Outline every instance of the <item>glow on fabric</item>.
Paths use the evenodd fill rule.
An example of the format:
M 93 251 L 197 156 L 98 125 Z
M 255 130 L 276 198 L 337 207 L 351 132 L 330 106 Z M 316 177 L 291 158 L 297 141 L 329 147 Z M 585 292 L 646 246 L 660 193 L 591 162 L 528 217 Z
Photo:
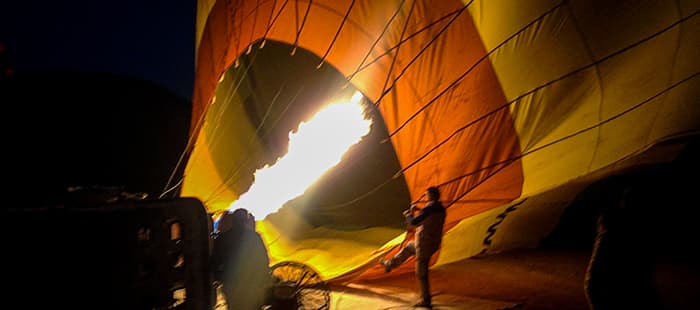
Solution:
M 297 132 L 289 132 L 289 140 L 288 153 L 272 165 L 268 165 L 255 172 L 255 180 L 250 189 L 231 204 L 230 209 L 245 208 L 261 219 L 278 210 L 286 202 L 300 195 L 321 176 L 339 162 L 348 148 L 360 141 L 370 130 L 371 120 L 366 119 L 361 103 L 362 95 L 357 91 L 350 100 L 332 103 L 316 113 L 310 121 L 300 123 Z M 333 135 L 327 134 L 333 131 Z
M 281 210 L 258 223 L 274 261 L 297 260 L 314 267 L 324 278 L 341 281 L 385 275 L 375 261 L 398 247 L 406 229 L 393 224 L 402 220 L 400 212 L 410 202 L 420 202 L 427 186 L 439 186 L 447 211 L 444 242 L 434 264 L 443 264 L 519 247 L 534 247 L 553 230 L 566 208 L 587 185 L 635 166 L 671 162 L 684 148 L 686 139 L 700 134 L 700 58 L 696 57 L 700 39 L 700 0 L 630 2 L 601 0 L 473 0 L 409 0 L 229 1 L 202 0 L 198 2 L 196 73 L 191 124 L 194 138 L 181 195 L 202 197 L 210 211 L 222 210 L 246 191 L 255 168 L 244 161 L 252 154 L 259 156 L 254 164 L 267 163 L 268 138 L 256 131 L 268 103 L 249 100 L 250 106 L 239 102 L 279 91 L 273 78 L 283 78 L 281 71 L 251 73 L 251 87 L 236 92 L 228 114 L 218 116 L 221 88 L 233 88 L 220 80 L 242 55 L 253 55 L 279 43 L 288 52 L 269 56 L 292 67 L 287 73 L 306 69 L 292 63 L 304 51 L 316 56 L 315 68 L 332 68 L 372 103 L 386 129 L 378 145 L 390 150 L 395 156 L 381 157 L 382 163 L 372 166 L 366 163 L 382 154 L 371 148 L 347 158 L 356 165 L 346 169 L 335 187 L 323 187 L 323 199 L 299 201 L 298 207 Z M 209 128 L 237 124 L 223 135 Z M 392 167 L 394 159 L 398 166 L 388 177 L 379 168 Z M 227 149 L 219 147 L 224 139 L 237 142 Z M 385 190 L 392 180 L 399 184 L 398 190 Z M 228 173 L 240 167 L 247 169 L 243 175 Z M 335 196 L 352 197 L 346 201 L 335 201 Z M 254 144 L 241 144 L 252 136 Z M 262 57 L 255 62 L 272 62 Z M 318 80 L 325 88 L 334 87 Z

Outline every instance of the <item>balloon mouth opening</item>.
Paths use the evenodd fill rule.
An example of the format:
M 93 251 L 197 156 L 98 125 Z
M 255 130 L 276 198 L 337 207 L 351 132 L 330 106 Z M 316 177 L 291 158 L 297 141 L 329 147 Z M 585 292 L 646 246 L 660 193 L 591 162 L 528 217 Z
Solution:
M 362 224 L 352 219 L 329 215 L 332 209 L 373 209 L 385 196 L 401 201 L 395 205 L 405 205 L 410 198 L 404 177 L 394 177 L 400 166 L 392 144 L 388 142 L 388 132 L 378 109 L 346 77 L 332 66 L 317 66 L 321 59 L 310 51 L 281 42 L 267 39 L 263 45 L 262 41 L 253 42 L 228 68 L 219 78 L 212 102 L 206 114 L 202 133 L 211 138 L 198 140 L 208 143 L 211 166 L 219 177 L 220 184 L 213 184 L 214 190 L 206 194 L 205 204 L 211 213 L 216 214 L 230 208 L 244 207 L 261 219 L 281 209 L 293 209 L 308 225 L 350 228 L 357 226 L 400 226 L 395 218 L 378 217 Z M 276 167 L 292 147 L 291 138 L 302 131 L 311 118 L 332 102 L 341 101 L 352 101 L 353 96 L 360 97 L 362 113 L 370 120 L 369 130 L 360 141 L 349 147 L 335 166 L 318 176 L 316 182 L 305 188 L 297 195 L 276 203 L 260 203 L 250 202 L 243 205 L 246 195 L 251 195 L 265 168 Z M 326 130 L 322 133 L 333 138 L 324 142 L 306 144 L 305 148 L 313 152 L 304 156 L 312 161 L 320 161 L 318 152 L 335 140 L 339 140 L 348 126 L 338 121 L 336 126 Z M 269 199 L 279 195 L 270 194 L 282 186 L 300 183 L 304 163 L 292 165 L 291 172 L 273 177 L 281 184 L 264 191 Z M 258 211 L 259 207 L 274 209 Z M 369 170 L 373 174 L 368 183 Z M 382 187 L 382 181 L 391 185 Z

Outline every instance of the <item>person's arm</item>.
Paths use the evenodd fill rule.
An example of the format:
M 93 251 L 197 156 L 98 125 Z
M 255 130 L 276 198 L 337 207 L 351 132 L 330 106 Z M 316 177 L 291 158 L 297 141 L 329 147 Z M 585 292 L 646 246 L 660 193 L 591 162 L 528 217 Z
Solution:
M 412 213 L 406 215 L 406 220 L 408 224 L 415 226 L 419 225 L 426 218 L 432 214 L 437 213 L 444 212 L 443 207 L 438 203 L 430 203 L 422 209 L 421 209 L 418 215 L 414 217 Z
M 408 224 L 415 226 L 419 225 L 426 217 L 432 213 L 430 206 L 422 208 L 416 217 L 415 215 L 414 217 L 413 213 L 408 213 L 406 216 L 406 220 Z

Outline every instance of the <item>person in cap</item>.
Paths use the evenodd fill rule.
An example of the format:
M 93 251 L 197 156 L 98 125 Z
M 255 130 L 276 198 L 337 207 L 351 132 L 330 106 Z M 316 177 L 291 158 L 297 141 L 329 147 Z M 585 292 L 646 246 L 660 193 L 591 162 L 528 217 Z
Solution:
M 432 308 L 429 279 L 429 265 L 431 257 L 435 254 L 440 247 L 442 239 L 443 231 L 446 215 L 445 209 L 440 201 L 440 190 L 436 187 L 430 187 L 425 191 L 428 201 L 423 208 L 418 208 L 415 204 L 403 213 L 407 223 L 415 228 L 415 235 L 414 239 L 406 243 L 397 254 L 389 259 L 380 259 L 379 263 L 383 266 L 385 271 L 389 272 L 400 265 L 412 256 L 416 256 L 416 275 L 418 280 L 420 291 L 420 297 L 414 306 Z

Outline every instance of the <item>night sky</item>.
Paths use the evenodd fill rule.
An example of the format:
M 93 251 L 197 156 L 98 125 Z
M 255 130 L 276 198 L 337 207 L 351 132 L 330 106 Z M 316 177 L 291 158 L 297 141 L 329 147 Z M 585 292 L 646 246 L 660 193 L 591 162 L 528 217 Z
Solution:
M 5 113 L 22 122 L 26 130 L 19 130 L 15 122 L 6 122 L 2 129 L 9 134 L 6 143 L 12 146 L 8 161 L 18 168 L 11 176 L 14 191 L 28 191 L 37 206 L 55 204 L 68 186 L 124 186 L 129 192 L 147 192 L 153 196 L 159 194 L 166 184 L 171 172 L 182 167 L 176 165 L 188 139 L 189 117 L 194 75 L 196 1 L 117 0 L 113 1 L 42 1 L 2 1 L 0 5 L 0 50 L 0 83 L 0 102 L 5 108 Z
M 97 1 L 78 0 L 72 1 L 3 1 L 0 5 L 0 42 L 7 50 L 12 65 L 17 72 L 29 72 L 59 70 L 68 70 L 115 73 L 153 82 L 189 99 L 192 93 L 194 69 L 195 27 L 196 1 L 132 0 Z

